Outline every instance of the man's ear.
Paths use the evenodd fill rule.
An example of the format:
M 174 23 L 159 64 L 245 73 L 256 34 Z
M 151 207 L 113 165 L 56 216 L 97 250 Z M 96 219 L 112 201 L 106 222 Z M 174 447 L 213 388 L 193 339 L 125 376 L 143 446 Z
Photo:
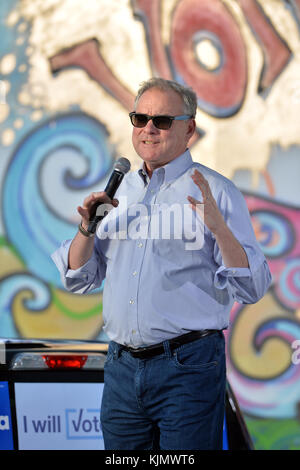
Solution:
M 195 119 L 190 119 L 188 122 L 187 135 L 189 140 L 191 138 L 194 133 L 196 128 L 196 124 Z

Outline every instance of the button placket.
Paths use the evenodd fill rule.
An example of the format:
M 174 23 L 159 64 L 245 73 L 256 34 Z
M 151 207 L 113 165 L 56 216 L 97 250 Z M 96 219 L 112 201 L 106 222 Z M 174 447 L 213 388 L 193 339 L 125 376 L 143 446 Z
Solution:
M 132 335 L 131 340 L 133 345 L 138 345 L 142 339 L 139 334 L 139 320 L 137 304 L 139 285 L 140 274 L 147 246 L 147 239 L 144 240 L 140 239 L 135 241 L 138 249 L 134 250 L 134 255 L 132 260 L 131 275 L 128 282 L 129 315 L 129 319 L 130 329 Z M 148 234 L 151 221 L 151 204 L 155 204 L 156 197 L 161 183 L 161 174 L 156 174 L 154 173 L 150 181 L 142 203 L 147 205 L 150 211 L 148 219 L 148 225 L 147 232 Z
M 134 250 L 134 254 L 131 266 L 131 275 L 128 280 L 128 319 L 129 331 L 131 332 L 131 336 L 130 341 L 133 346 L 140 344 L 142 340 L 139 334 L 138 313 L 137 303 L 139 284 L 139 276 L 145 253 L 146 244 L 146 240 L 136 240 L 131 242 L 136 244 L 137 249 Z

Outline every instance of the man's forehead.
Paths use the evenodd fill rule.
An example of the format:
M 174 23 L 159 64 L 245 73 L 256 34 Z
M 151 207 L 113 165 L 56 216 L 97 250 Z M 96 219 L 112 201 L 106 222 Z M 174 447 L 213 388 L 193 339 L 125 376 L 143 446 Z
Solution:
M 140 97 L 137 104 L 137 108 L 147 106 L 153 106 L 160 107 L 163 111 L 167 107 L 171 109 L 177 109 L 181 111 L 183 106 L 183 99 L 178 93 L 171 89 L 163 89 L 152 87 L 144 92 Z

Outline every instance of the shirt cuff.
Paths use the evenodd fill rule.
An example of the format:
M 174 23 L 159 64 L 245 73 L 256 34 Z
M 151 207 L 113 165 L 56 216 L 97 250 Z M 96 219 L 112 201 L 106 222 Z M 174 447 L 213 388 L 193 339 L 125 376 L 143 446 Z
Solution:
M 220 266 L 216 272 L 215 274 L 214 283 L 215 287 L 220 288 L 218 289 L 223 289 L 227 286 L 228 280 L 228 278 L 245 277 L 251 277 L 251 272 L 249 268 L 238 268 L 240 267 L 229 268 L 225 266 Z
M 88 285 L 94 281 L 98 263 L 97 258 L 94 252 L 89 260 L 82 266 L 74 270 L 69 268 L 68 263 L 68 257 L 70 246 L 73 240 L 67 240 L 62 243 L 62 245 L 50 256 L 56 265 L 60 273 L 63 286 L 69 290 L 77 290 L 80 285 L 81 288 L 81 284 Z
M 214 282 L 215 287 L 220 289 L 224 289 L 227 285 L 231 278 L 252 278 L 254 273 L 258 270 L 261 265 L 263 261 L 262 257 L 257 254 L 251 247 L 243 246 L 246 253 L 248 259 L 249 267 L 246 268 L 242 267 L 228 267 L 221 265 L 215 273 Z

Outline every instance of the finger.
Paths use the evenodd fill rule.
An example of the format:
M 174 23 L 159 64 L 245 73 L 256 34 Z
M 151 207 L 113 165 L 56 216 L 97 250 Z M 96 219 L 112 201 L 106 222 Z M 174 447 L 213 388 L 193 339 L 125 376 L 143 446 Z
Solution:
M 195 170 L 194 174 L 191 175 L 192 178 L 194 182 L 199 188 L 202 194 L 204 202 L 210 199 L 212 195 L 210 188 L 210 187 L 207 181 L 199 171 Z
M 92 210 L 91 209 L 94 205 L 95 204 L 99 202 L 104 203 L 111 203 L 111 199 L 109 198 L 105 192 L 94 192 L 85 198 L 83 205 L 83 207 L 87 208 L 88 210 Z
M 193 197 L 192 196 L 188 196 L 187 198 L 190 202 L 190 203 L 194 205 L 201 204 L 202 204 L 202 203 Z
M 93 193 L 91 194 L 84 199 L 83 203 L 83 207 L 88 207 L 95 202 L 96 198 L 95 194 Z
M 207 181 L 201 173 L 196 170 L 195 171 L 193 175 L 191 176 L 193 180 L 196 184 L 202 186 L 200 187 L 205 187 L 205 189 L 209 189 L 209 185 Z
M 203 210 L 203 203 L 199 201 L 191 196 L 188 196 L 187 199 L 189 200 L 191 209 L 197 212 L 202 212 Z
M 87 209 L 83 207 L 79 206 L 77 207 L 77 211 L 82 218 L 88 219 L 89 217 L 89 213 Z
M 194 176 L 206 182 L 207 182 L 207 181 L 204 176 L 199 170 L 195 169 L 193 175 Z

